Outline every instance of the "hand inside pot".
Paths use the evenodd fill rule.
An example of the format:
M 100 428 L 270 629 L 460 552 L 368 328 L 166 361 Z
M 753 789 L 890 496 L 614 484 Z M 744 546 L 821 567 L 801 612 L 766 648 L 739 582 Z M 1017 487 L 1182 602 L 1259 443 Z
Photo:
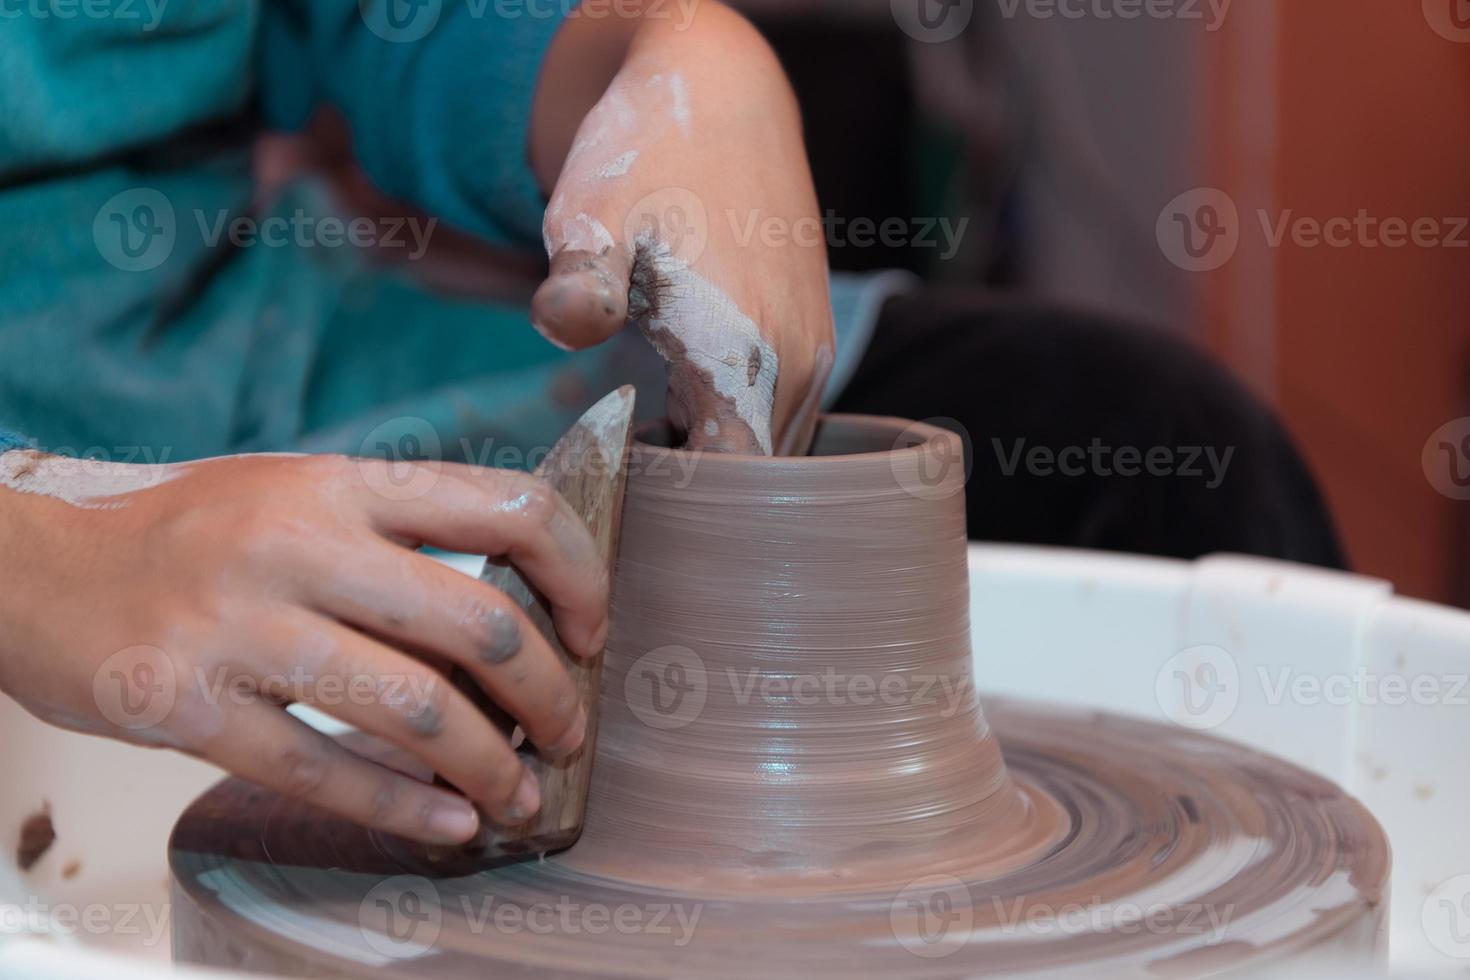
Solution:
M 573 16 L 562 28 L 549 54 L 537 98 L 531 157 L 543 184 L 553 189 L 544 227 L 552 272 L 533 302 L 533 321 L 543 334 L 569 350 L 600 344 L 634 321 L 669 364 L 669 414 L 686 448 L 768 455 L 802 454 L 810 442 L 834 349 L 825 242 L 793 94 L 772 52 L 750 25 L 724 6 L 700 3 L 687 21 L 649 16 L 626 23 Z

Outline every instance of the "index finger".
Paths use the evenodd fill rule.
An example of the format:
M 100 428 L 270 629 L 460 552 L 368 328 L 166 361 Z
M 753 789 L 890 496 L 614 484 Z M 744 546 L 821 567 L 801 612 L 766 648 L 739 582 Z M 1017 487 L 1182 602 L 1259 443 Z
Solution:
M 481 469 L 460 464 L 430 463 L 421 466 L 437 478 L 423 481 L 426 491 L 410 500 L 397 500 L 369 491 L 362 497 L 370 521 L 380 534 L 412 545 L 427 544 L 446 550 L 478 554 L 507 561 L 551 604 L 555 627 L 569 652 L 586 658 L 600 653 L 607 634 L 609 579 L 607 564 L 585 524 L 558 493 L 539 478 L 519 471 Z M 371 484 L 371 468 L 391 464 L 363 460 Z

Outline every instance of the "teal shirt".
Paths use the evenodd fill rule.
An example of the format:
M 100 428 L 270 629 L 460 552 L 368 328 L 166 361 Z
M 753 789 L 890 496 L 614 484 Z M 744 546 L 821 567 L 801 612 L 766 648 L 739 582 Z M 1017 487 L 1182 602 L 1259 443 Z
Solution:
M 154 463 L 257 450 L 424 453 L 482 461 L 498 447 L 530 452 L 548 444 L 599 396 L 619 383 L 638 383 L 645 416 L 662 407 L 661 364 L 635 335 L 578 356 L 560 353 L 532 332 L 524 307 L 440 296 L 347 243 L 331 195 L 309 180 L 291 185 L 270 201 L 258 202 L 250 151 L 259 127 L 298 128 L 322 103 L 333 105 L 349 124 L 356 157 L 378 188 L 452 227 L 497 244 L 539 248 L 543 201 L 525 158 L 526 135 L 538 72 L 561 17 L 534 14 L 566 5 L 400 0 L 201 0 L 161 4 L 117 2 L 108 17 L 38 17 L 30 4 L 0 14 L 0 423 L 50 451 Z M 834 282 L 839 321 L 838 383 L 855 365 L 882 294 L 898 285 L 891 279 Z M 266 227 L 315 229 L 237 247 L 224 232 L 240 216 Z

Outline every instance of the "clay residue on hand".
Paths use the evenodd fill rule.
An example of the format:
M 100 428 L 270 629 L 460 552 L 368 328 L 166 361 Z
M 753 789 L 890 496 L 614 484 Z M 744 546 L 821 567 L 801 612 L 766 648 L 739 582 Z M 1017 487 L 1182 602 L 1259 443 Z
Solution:
M 645 328 L 645 336 L 668 364 L 667 414 L 681 445 L 691 450 L 757 455 L 769 455 L 757 433 L 740 417 L 735 401 L 717 390 L 712 374 L 690 358 L 686 347 L 673 332 L 665 329 Z
M 0 485 L 18 492 L 50 497 L 83 509 L 110 509 L 126 506 L 126 500 L 115 499 L 160 485 L 186 472 L 187 464 L 141 465 L 86 458 L 56 456 L 29 450 L 14 450 L 0 456 Z
M 16 858 L 16 864 L 21 871 L 29 871 L 53 845 L 56 839 L 49 803 L 43 803 L 41 810 L 26 819 L 21 826 Z
M 692 270 L 663 243 L 645 236 L 638 241 L 630 291 L 629 314 L 669 366 L 668 413 L 687 449 L 772 456 L 773 450 L 772 420 L 779 358 L 756 324 L 727 294 Z

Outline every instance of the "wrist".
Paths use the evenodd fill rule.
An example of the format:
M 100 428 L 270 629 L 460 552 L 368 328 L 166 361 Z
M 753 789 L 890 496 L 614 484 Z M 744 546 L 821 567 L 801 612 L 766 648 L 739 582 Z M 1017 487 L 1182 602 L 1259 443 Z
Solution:
M 581 122 L 603 95 L 622 66 L 634 37 L 642 26 L 641 17 L 592 18 L 579 8 L 571 13 L 558 30 L 546 54 L 536 91 L 528 140 L 528 159 L 543 193 L 551 194 Z
M 622 70 L 638 79 L 674 71 L 683 76 L 697 103 L 718 110 L 722 130 L 736 131 L 742 118 L 755 118 L 766 124 L 788 112 L 792 120 L 798 119 L 794 94 L 776 55 L 761 33 L 741 14 L 720 3 L 703 2 L 686 24 L 676 18 L 646 19 L 631 42 Z
M 529 151 L 533 170 L 547 195 L 553 190 L 577 132 L 589 112 L 620 78 L 646 79 L 662 73 L 679 73 L 700 104 L 717 106 L 723 124 L 720 131 L 738 135 L 743 120 L 767 127 L 773 123 L 800 126 L 794 94 L 772 49 L 751 23 L 733 10 L 712 0 L 702 0 L 685 12 L 683 5 L 642 3 L 637 16 L 599 17 L 574 12 L 557 33 L 543 66 L 534 106 Z
M 36 603 L 31 587 L 55 552 L 55 543 L 49 540 L 48 526 L 60 517 L 49 499 L 37 493 L 16 489 L 28 469 L 45 456 L 34 451 L 17 449 L 0 454 L 0 577 L 7 585 L 0 589 L 0 659 L 8 658 L 27 635 L 28 613 Z

